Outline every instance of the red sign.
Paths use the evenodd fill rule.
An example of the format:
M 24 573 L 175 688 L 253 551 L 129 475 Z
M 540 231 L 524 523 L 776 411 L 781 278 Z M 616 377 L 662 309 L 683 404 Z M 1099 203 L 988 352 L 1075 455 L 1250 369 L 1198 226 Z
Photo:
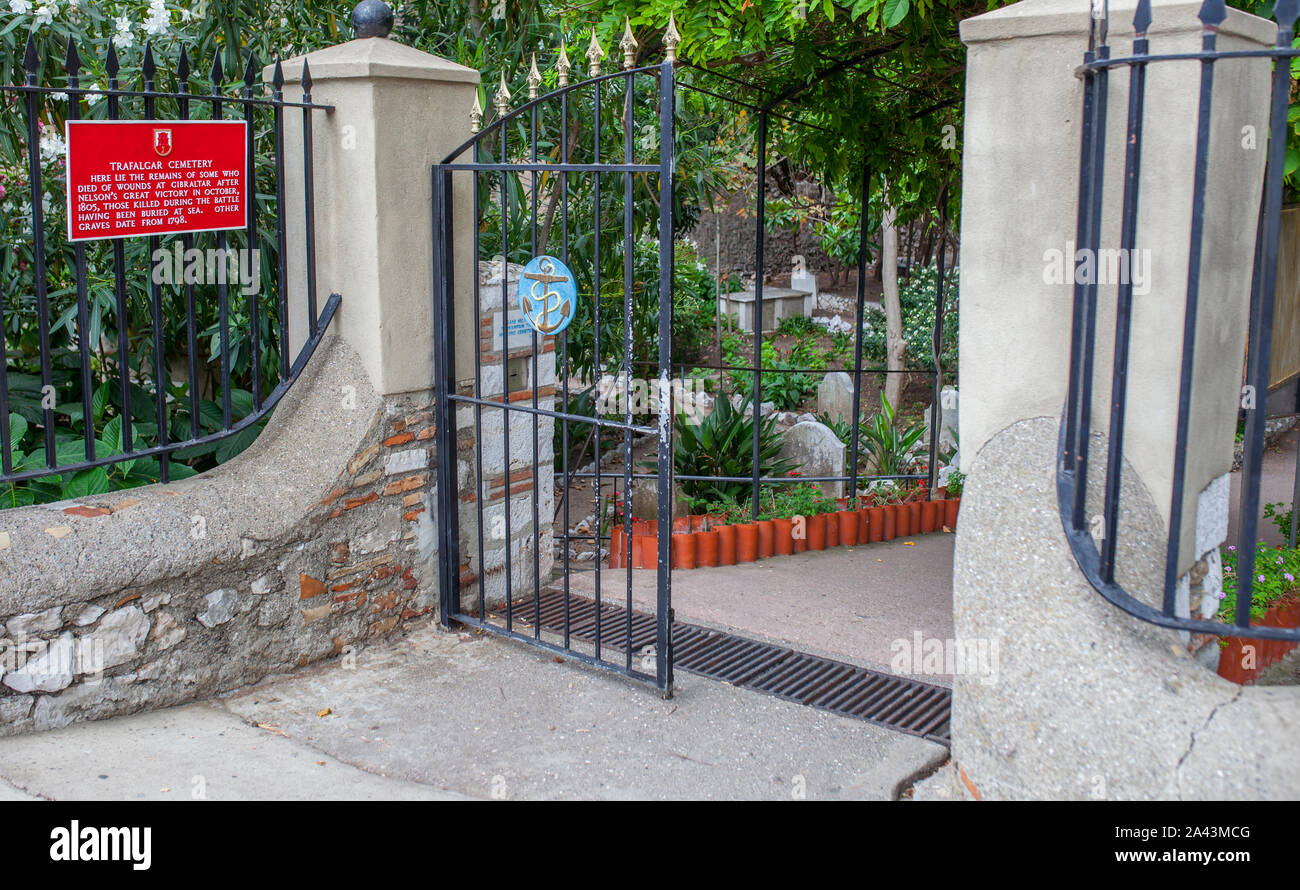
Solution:
M 70 121 L 66 122 L 69 238 L 75 241 L 241 228 L 247 226 L 247 123 L 240 121 Z

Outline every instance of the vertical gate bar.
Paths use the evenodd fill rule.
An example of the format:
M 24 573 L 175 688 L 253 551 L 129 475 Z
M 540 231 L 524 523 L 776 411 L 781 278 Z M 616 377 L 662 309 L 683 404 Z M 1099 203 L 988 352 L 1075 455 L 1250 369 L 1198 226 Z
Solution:
M 570 621 L 570 538 L 570 498 L 571 484 L 569 460 L 570 442 L 569 414 L 570 410 L 568 328 L 561 332 L 561 353 L 560 374 L 562 398 L 562 489 L 563 523 L 562 536 L 563 584 L 563 632 L 564 646 L 567 650 L 571 644 Z M 561 217 L 561 258 L 567 268 L 569 261 L 568 228 L 568 172 L 560 172 L 559 178 Z M 560 127 L 561 161 L 567 163 L 569 159 L 568 128 L 568 92 L 563 92 L 560 97 L 561 107 Z M 600 522 L 599 504 L 597 500 L 597 522 Z
M 507 630 L 513 631 L 513 596 L 512 521 L 510 428 L 511 424 L 509 381 L 509 306 L 508 287 L 510 258 L 508 232 L 509 223 L 508 194 L 509 172 L 503 170 L 501 174 L 500 199 L 501 223 L 501 250 L 502 262 L 501 285 L 502 338 L 500 363 L 502 387 L 503 457 L 503 489 L 505 597 Z M 500 143 L 500 160 L 503 165 L 508 162 L 507 128 L 504 115 L 497 125 Z
M 1108 447 L 1103 515 L 1104 529 L 1100 557 L 1100 571 L 1105 583 L 1113 583 L 1116 557 L 1120 489 L 1123 466 L 1123 449 L 1133 292 L 1132 261 L 1135 251 L 1138 211 L 1146 65 L 1138 63 L 1130 67 L 1129 100 L 1121 217 L 1120 268 L 1128 270 L 1118 283 Z M 1146 23 L 1149 19 L 1149 3 L 1145 1 L 1139 5 L 1140 18 L 1136 24 L 1132 53 L 1135 57 L 1147 55 Z M 1196 257 L 1192 262 L 1199 264 L 1199 239 L 1194 232 L 1192 250 Z M 1209 99 L 1203 87 L 1202 99 Z M 1208 118 L 1208 106 L 1202 109 Z
M 633 229 L 633 184 L 631 172 L 623 172 L 624 228 L 623 265 L 624 311 L 624 356 L 623 369 L 625 398 L 624 422 L 628 425 L 624 430 L 624 512 L 630 511 L 632 503 L 632 455 L 633 441 L 630 427 L 633 421 L 632 402 L 633 333 L 632 326 L 633 308 L 633 255 L 635 248 Z M 633 109 L 634 75 L 625 76 L 624 127 L 624 165 L 633 163 L 632 121 Z M 633 581 L 631 560 L 627 560 L 625 569 L 626 581 L 626 626 L 625 645 L 626 667 L 629 672 L 632 668 L 632 648 L 631 644 L 633 603 L 632 588 Z M 658 536 L 671 533 L 671 515 L 664 517 L 661 513 L 656 528 Z M 667 532 L 661 526 L 666 520 L 668 524 Z M 599 541 L 596 554 L 599 560 Z
M 759 116 L 758 124 L 756 169 L 757 181 L 756 214 L 755 299 L 752 319 L 754 327 L 753 356 L 753 392 L 752 407 L 753 415 L 751 502 L 752 515 L 756 520 L 760 511 L 760 450 L 762 378 L 763 300 L 764 255 L 765 242 L 766 162 L 768 115 L 764 110 Z
M 257 278 L 257 288 L 247 295 L 249 316 L 251 381 L 254 411 L 260 411 L 263 401 L 260 321 L 261 271 L 260 264 L 253 266 L 254 251 L 259 243 L 257 224 L 257 183 L 255 153 L 255 105 L 250 101 L 245 103 L 245 118 L 247 130 L 247 214 L 246 235 L 248 255 L 248 267 Z M 245 99 L 252 100 L 255 75 L 255 56 L 251 51 L 245 71 L 243 95 Z
M 1076 278 L 1073 290 L 1071 339 L 1062 469 L 1074 476 L 1078 485 L 1077 445 L 1079 418 L 1077 413 L 1081 380 L 1082 350 L 1085 338 L 1084 329 L 1087 319 L 1083 288 Z M 1090 71 L 1083 75 L 1083 104 L 1081 116 L 1081 139 L 1079 173 L 1079 185 L 1076 213 L 1076 246 L 1084 241 L 1089 222 L 1091 188 L 1093 137 L 1093 119 L 1095 111 L 1096 76 Z M 1089 48 L 1084 57 L 1084 64 L 1092 63 L 1096 57 L 1093 41 L 1095 36 L 1095 19 L 1090 23 Z
M 934 325 L 932 331 L 932 399 L 927 484 L 927 500 L 933 500 L 934 485 L 936 480 L 938 455 L 938 442 L 942 431 L 940 427 L 943 411 L 941 401 L 942 372 L 941 359 L 945 300 L 946 232 L 948 199 L 946 183 L 940 190 L 938 203 L 939 227 L 938 248 L 936 260 L 937 276 Z
M 86 460 L 95 461 L 97 447 L 93 401 L 93 383 L 91 359 L 86 250 L 84 242 L 78 241 L 73 243 L 77 306 L 78 348 L 82 394 L 83 437 Z M 81 96 L 79 74 L 81 63 L 73 38 L 69 35 L 67 57 L 68 88 L 67 120 L 79 120 Z M 7 409 L 0 405 L 0 411 L 7 421 Z M 8 454 L 8 443 L 0 443 L 0 447 Z M 4 361 L 3 351 L 0 347 L 0 364 Z M 0 388 L 8 385 L 0 378 Z
M 278 312 L 280 361 L 280 380 L 286 380 L 289 374 L 289 328 L 288 319 L 287 250 L 283 113 L 283 70 L 281 62 L 277 56 L 273 74 L 273 124 L 275 143 L 275 165 L 277 208 L 277 243 L 278 247 L 277 270 L 279 291 L 276 303 Z
M 872 176 L 865 160 L 862 167 L 861 200 L 860 211 L 857 296 L 855 318 L 853 381 L 851 417 L 847 419 L 851 426 L 850 445 L 850 487 L 849 496 L 856 498 L 858 490 L 858 464 L 860 444 L 859 411 L 861 396 L 862 352 L 862 335 L 865 307 L 865 283 L 869 233 L 869 206 Z
M 593 170 L 593 260 L 592 264 L 593 284 L 593 376 L 598 386 L 601 378 L 600 345 L 601 323 L 600 291 L 601 277 L 600 262 L 601 230 L 601 209 L 600 170 Z M 595 533 L 597 557 L 594 568 L 595 600 L 595 657 L 598 662 L 601 658 L 601 608 L 602 598 L 599 550 L 602 536 L 598 522 Z M 594 411 L 595 491 L 595 505 L 598 519 L 602 511 L 601 436 L 601 422 L 598 408 Z M 593 143 L 593 164 L 599 165 L 601 161 L 601 81 L 597 80 L 593 85 L 594 96 Z M 630 518 L 624 523 L 630 554 L 632 528 Z
M 228 431 L 232 426 L 232 395 L 229 324 L 229 291 L 226 274 L 217 276 L 219 335 L 221 352 L 220 370 L 222 387 L 221 406 L 224 430 Z M 223 120 L 224 103 L 220 99 L 221 82 L 224 76 L 221 61 L 221 54 L 219 50 L 215 54 L 211 75 L 212 121 Z M 218 255 L 226 263 L 228 244 L 226 231 L 219 231 L 216 236 Z
M 317 302 L 317 282 L 315 258 L 314 137 L 312 125 L 311 93 L 312 81 L 308 62 L 304 59 L 301 83 L 303 92 L 302 131 L 304 158 L 304 180 L 306 283 L 308 306 L 308 334 L 314 336 L 317 332 L 318 323 Z
M 53 400 L 46 396 L 53 391 L 48 296 L 47 292 L 42 172 L 40 156 L 39 118 L 40 94 L 34 90 L 26 92 L 27 127 L 32 230 L 33 238 L 33 270 L 38 319 L 44 443 L 46 466 L 53 469 L 57 464 L 54 422 Z M 36 87 L 39 61 L 33 36 L 29 35 L 24 62 L 27 86 Z M 125 443 L 124 451 L 131 451 L 130 443 Z
M 1072 515 L 1074 528 L 1083 528 L 1085 524 L 1088 454 L 1090 434 L 1098 291 L 1097 275 L 1082 285 L 1083 342 L 1081 351 L 1076 424 L 1075 463 L 1077 468 Z M 1088 224 L 1077 256 L 1095 256 L 1099 245 L 1104 178 L 1106 123 L 1108 99 L 1108 71 L 1104 67 L 1096 73 L 1096 94 L 1094 98 L 1093 145 L 1090 157 L 1092 164 L 1089 186 Z M 1109 47 L 1105 45 L 1104 30 L 1096 58 L 1103 60 L 1109 59 Z
M 129 312 L 126 285 L 124 239 L 115 239 L 113 243 L 114 280 L 117 332 L 117 359 L 119 367 L 119 392 L 121 400 L 121 431 L 123 451 L 130 451 L 133 441 L 129 357 Z M 110 40 L 107 66 L 109 99 L 109 120 L 120 120 L 120 101 L 117 95 L 119 63 L 114 44 Z
M 151 275 L 150 298 L 150 309 L 153 332 L 152 341 L 154 361 L 155 416 L 159 446 L 166 446 L 168 442 L 167 413 L 166 403 L 168 374 L 163 334 L 162 287 L 156 276 Z M 151 120 L 157 119 L 155 88 L 156 67 L 151 45 L 147 43 L 143 66 L 143 81 L 145 117 Z M 158 455 L 161 483 L 170 482 L 169 453 L 164 451 Z M 151 236 L 147 241 L 147 247 L 151 261 L 159 253 L 161 242 L 159 236 Z M 249 170 L 254 170 L 250 157 Z
M 475 499 L 477 550 L 477 581 L 478 619 L 486 622 L 485 576 L 486 572 L 484 523 L 485 507 L 483 485 L 484 476 L 482 419 L 483 415 L 483 405 L 477 402 L 474 406 L 474 426 L 476 461 Z M 482 359 L 483 353 L 481 323 L 482 316 L 480 282 L 478 263 L 481 255 L 480 240 L 481 196 L 480 177 L 484 174 L 476 170 L 471 172 L 473 211 L 473 298 L 475 335 L 474 342 L 474 361 L 475 373 L 473 394 L 475 399 L 482 399 Z M 480 139 L 476 138 L 473 147 L 473 160 L 476 164 L 480 159 Z M 459 509 L 459 499 L 453 509 Z M 488 337 L 492 336 L 489 324 Z
M 1263 450 L 1266 431 L 1265 398 L 1268 390 L 1272 327 L 1276 286 L 1288 115 L 1291 69 L 1290 62 L 1281 58 L 1275 60 L 1265 196 L 1265 208 L 1260 287 L 1252 297 L 1248 367 L 1248 384 L 1254 388 L 1256 407 L 1247 416 L 1239 512 L 1242 546 L 1238 551 L 1238 588 L 1235 623 L 1243 628 L 1250 625 Z M 1278 21 L 1277 48 L 1287 49 L 1291 47 L 1297 4 L 1292 1 L 1277 4 L 1274 11 Z
M 434 337 L 436 473 L 437 485 L 436 497 L 439 533 L 439 583 L 440 623 L 445 629 L 453 626 L 453 616 L 460 612 L 459 587 L 458 531 L 455 411 L 450 395 L 454 387 L 454 345 L 450 330 L 454 324 L 454 310 L 452 288 L 449 276 L 452 267 L 448 205 L 452 178 L 436 165 L 432 168 L 432 208 L 434 304 Z
M 198 341 L 195 285 L 187 280 L 184 286 L 185 294 L 188 361 L 190 428 L 192 439 L 200 436 L 200 388 L 198 382 Z M 177 92 L 184 95 L 178 101 L 178 112 L 182 120 L 188 120 L 190 113 L 190 101 L 187 97 L 190 92 L 190 65 L 187 51 L 182 47 L 177 79 Z M 277 174 L 280 185 L 281 224 L 283 229 L 283 142 L 282 134 L 279 140 L 280 164 Z M 288 377 L 287 323 L 282 327 L 285 356 L 282 366 L 284 378 Z M 182 246 L 187 255 L 194 246 L 194 235 L 186 233 L 182 237 Z M 280 249 L 283 253 L 285 241 L 282 237 Z M 284 289 L 282 284 L 282 299 L 286 299 Z
M 539 435 L 540 417 L 536 412 L 539 407 L 539 347 L 542 341 L 535 327 L 531 334 L 532 356 L 532 446 L 532 496 L 531 500 L 533 527 L 533 585 L 534 591 L 533 630 L 535 639 L 541 639 L 540 584 L 540 551 L 543 543 L 540 531 L 539 499 L 540 495 L 539 461 L 540 449 Z M 533 170 L 529 172 L 531 193 L 531 256 L 536 256 L 538 251 L 537 207 L 539 170 Z M 530 157 L 533 164 L 538 164 L 537 138 L 538 116 L 537 105 L 530 110 Z
M 667 384 L 671 376 L 673 274 L 673 216 L 675 141 L 675 72 L 672 60 L 665 60 L 660 66 L 659 97 L 660 134 L 659 255 L 659 329 L 658 378 L 660 382 L 659 397 L 657 459 L 658 514 L 661 522 L 667 519 L 669 534 L 658 534 L 656 633 L 656 683 L 668 698 L 672 695 L 673 675 L 670 540 L 672 509 L 672 387 Z

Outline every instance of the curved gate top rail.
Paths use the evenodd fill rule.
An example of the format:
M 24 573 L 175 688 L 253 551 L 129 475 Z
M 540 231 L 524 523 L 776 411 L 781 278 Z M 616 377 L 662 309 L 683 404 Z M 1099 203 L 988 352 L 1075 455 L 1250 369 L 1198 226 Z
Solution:
M 1108 4 L 1094 4 L 1089 46 L 1079 70 L 1084 86 L 1077 235 L 1078 257 L 1094 254 L 1101 241 L 1108 85 L 1111 69 L 1129 68 L 1120 250 L 1133 251 L 1136 242 L 1138 189 L 1141 168 L 1146 71 L 1149 65 L 1178 60 L 1201 62 L 1189 256 L 1169 530 L 1161 608 L 1140 601 L 1115 580 L 1133 289 L 1132 280 L 1121 280 L 1116 289 L 1113 373 L 1100 548 L 1095 542 L 1085 515 L 1099 276 L 1075 276 L 1068 392 L 1060 436 L 1057 478 L 1059 506 L 1069 544 L 1084 575 L 1104 598 L 1131 615 L 1160 626 L 1186 631 L 1274 640 L 1300 640 L 1300 629 L 1251 625 L 1266 410 L 1262 394 L 1267 393 L 1288 125 L 1288 103 L 1292 82 L 1289 60 L 1300 55 L 1292 45 L 1300 1 L 1280 0 L 1275 4 L 1276 46 L 1266 49 L 1225 51 L 1217 48 L 1218 27 L 1228 17 L 1224 0 L 1206 0 L 1197 14 L 1203 25 L 1201 51 L 1153 54 L 1146 34 L 1153 20 L 1150 0 L 1139 0 L 1133 21 L 1135 34 L 1130 54 L 1113 57 L 1107 44 Z M 1205 209 L 1215 64 L 1223 59 L 1274 59 L 1269 142 L 1252 282 L 1246 382 L 1259 396 L 1253 408 L 1247 409 L 1239 538 L 1236 607 L 1233 624 L 1190 617 L 1178 604 L 1180 539 L 1186 493 L 1188 440 Z M 1294 512 L 1290 545 L 1295 546 Z

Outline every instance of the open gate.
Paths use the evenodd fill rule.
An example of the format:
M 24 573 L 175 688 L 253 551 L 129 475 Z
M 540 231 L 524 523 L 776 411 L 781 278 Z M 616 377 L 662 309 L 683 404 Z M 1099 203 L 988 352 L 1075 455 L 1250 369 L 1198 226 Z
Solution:
M 496 118 L 433 169 L 433 233 L 437 431 L 437 502 L 442 623 L 475 627 L 647 682 L 670 696 L 673 682 L 669 534 L 658 534 L 655 590 L 634 605 L 631 559 L 622 570 L 601 567 L 609 503 L 630 514 L 634 479 L 657 487 L 658 517 L 672 516 L 672 373 L 674 70 L 672 61 L 600 75 L 569 86 L 566 58 L 557 90 L 538 98 L 535 66 L 528 103 L 510 112 L 504 81 L 496 94 Z M 556 336 L 542 333 L 528 321 L 517 294 L 522 264 L 540 255 L 557 259 L 546 281 L 574 280 L 576 320 Z M 594 554 L 594 589 L 572 591 L 570 570 L 576 546 Z M 591 491 L 595 522 L 573 534 L 573 501 L 575 486 Z M 636 411 L 634 378 L 652 368 L 654 399 Z M 590 407 L 612 389 L 623 394 L 617 417 Z M 589 380 L 606 380 L 600 391 L 570 392 L 578 370 Z M 591 469 L 579 466 L 572 445 L 582 442 L 594 459 Z M 617 598 L 608 594 L 612 571 L 623 575 Z M 634 448 L 652 451 L 639 473 Z M 601 458 L 611 445 L 618 449 L 612 466 Z M 548 308 L 530 313 L 547 327 Z

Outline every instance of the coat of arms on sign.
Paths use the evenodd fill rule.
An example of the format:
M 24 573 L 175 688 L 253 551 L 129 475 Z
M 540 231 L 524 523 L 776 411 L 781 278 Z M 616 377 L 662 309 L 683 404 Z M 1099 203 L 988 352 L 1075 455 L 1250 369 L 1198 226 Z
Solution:
M 576 288 L 572 272 L 558 259 L 548 256 L 540 256 L 532 259 L 523 269 L 518 287 L 520 310 L 530 326 L 544 335 L 554 335 L 564 330 L 572 320 L 576 312 Z
M 172 149 L 172 129 L 156 129 L 153 131 L 154 147 L 157 154 L 161 157 L 165 157 L 171 153 Z

